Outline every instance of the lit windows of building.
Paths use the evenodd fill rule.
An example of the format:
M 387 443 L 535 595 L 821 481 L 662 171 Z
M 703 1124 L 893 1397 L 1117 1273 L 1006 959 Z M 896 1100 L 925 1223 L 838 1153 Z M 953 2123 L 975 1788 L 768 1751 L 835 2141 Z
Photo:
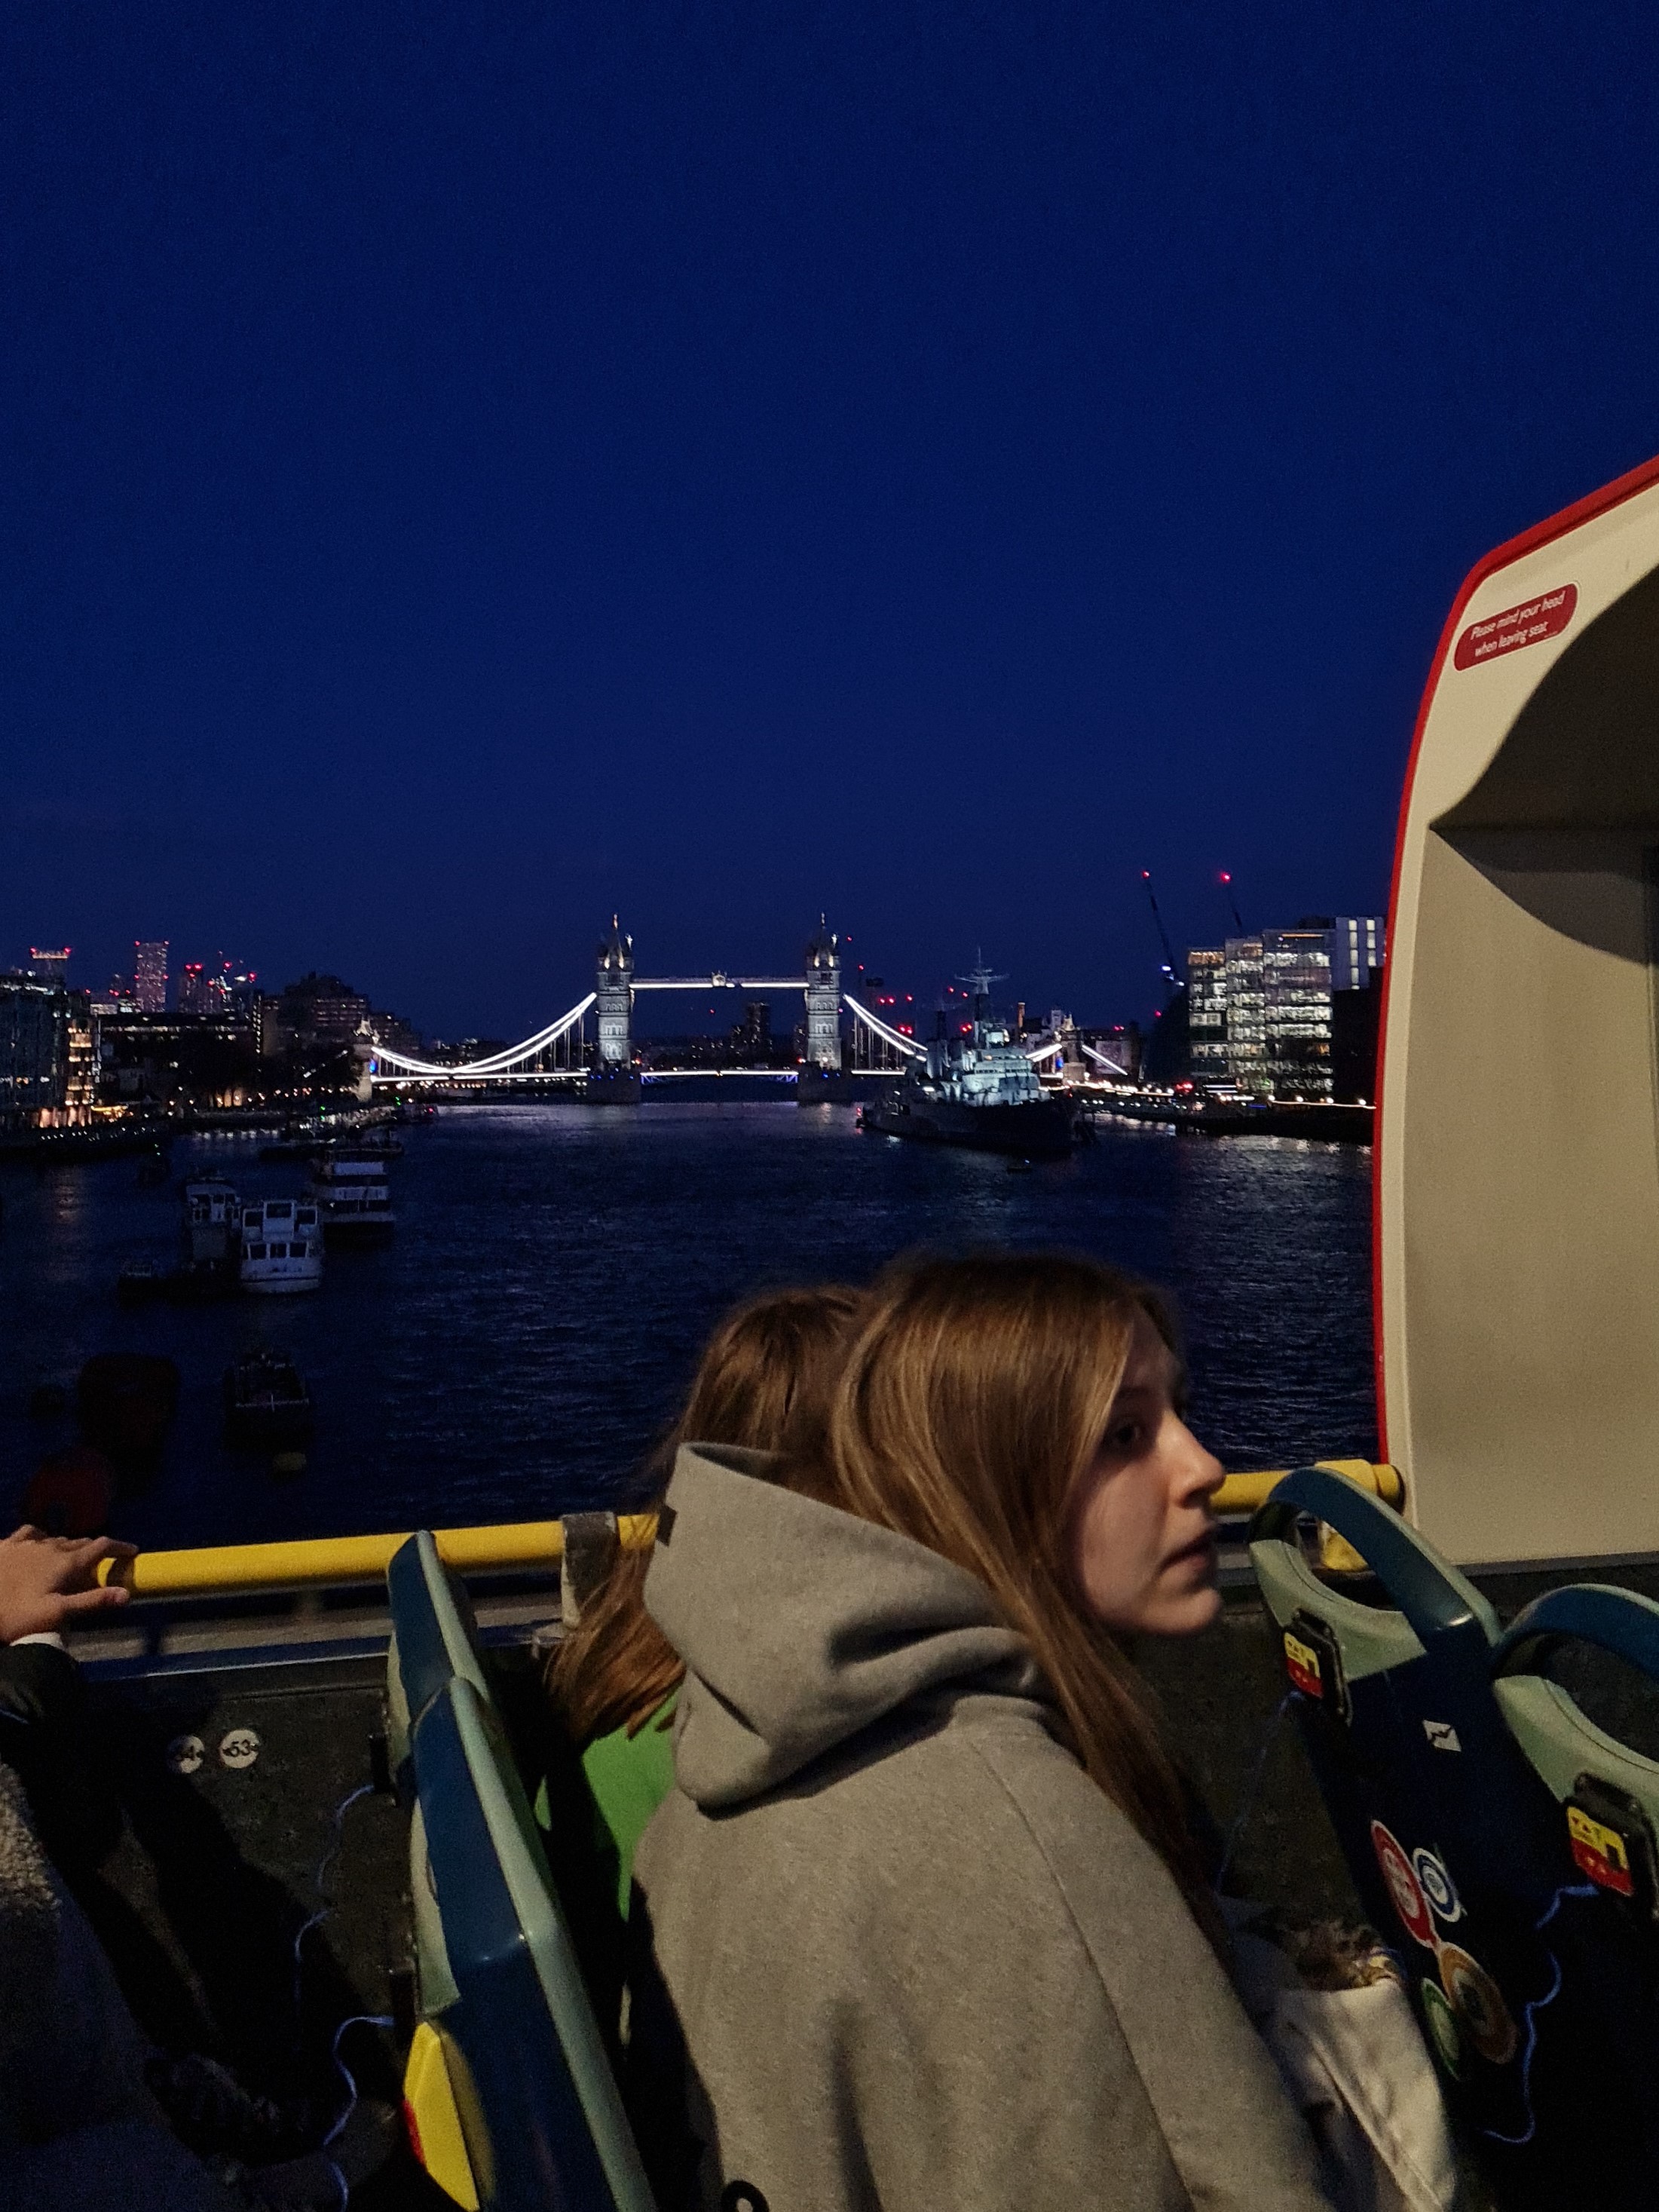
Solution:
M 135 941 L 134 1000 L 142 1012 L 155 1013 L 166 1012 L 167 1000 L 169 941 L 166 940 Z
M 1262 1015 L 1267 1088 L 1279 1098 L 1325 1099 L 1330 1096 L 1332 939 L 1334 927 L 1321 921 L 1285 930 L 1265 930 L 1261 936 Z
M 1385 963 L 1386 924 L 1382 917 L 1336 917 L 1332 926 L 1332 990 L 1364 990 L 1369 988 L 1370 971 L 1382 969 Z
M 58 949 L 31 947 L 27 974 L 33 978 L 67 988 L 67 971 L 72 949 L 66 946 Z
M 82 990 L 67 994 L 67 1058 L 64 1120 L 71 1125 L 89 1122 L 96 1098 L 98 1071 L 97 1031 L 91 993 Z
M 1221 947 L 1191 948 L 1187 954 L 1187 971 L 1190 1069 L 1194 1082 L 1222 1084 L 1229 1079 L 1225 953 Z
M 210 1010 L 209 984 L 203 963 L 186 963 L 181 964 L 176 1002 L 179 1012 L 205 1016 Z
M 1229 939 L 1223 946 L 1229 1079 L 1240 1087 L 1267 1093 L 1271 1088 L 1267 1045 L 1262 937 Z
M 69 999 L 61 985 L 27 975 L 0 975 L 0 1127 L 43 1127 L 61 1120 L 67 1101 L 69 1066 Z

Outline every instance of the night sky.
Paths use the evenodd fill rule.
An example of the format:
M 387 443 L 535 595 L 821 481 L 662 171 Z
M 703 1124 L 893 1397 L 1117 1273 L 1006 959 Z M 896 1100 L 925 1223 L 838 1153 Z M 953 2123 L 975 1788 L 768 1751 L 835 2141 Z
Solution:
M 1139 878 L 1150 866 L 1178 944 L 1224 933 L 1223 866 L 1251 925 L 1381 908 L 1415 701 L 1452 592 L 1486 548 L 1659 449 L 1659 31 L 1634 7 L 972 4 L 344 4 L 88 6 L 25 0 L 0 25 L 0 964 L 67 939 L 78 980 L 101 983 L 140 934 L 169 936 L 178 959 L 235 954 L 272 981 L 330 967 L 430 1032 L 519 1036 L 588 988 L 599 930 L 619 909 L 647 973 L 792 967 L 821 908 L 886 976 L 925 993 L 983 944 L 1018 995 L 1100 1021 L 1151 1012 L 1160 957 Z

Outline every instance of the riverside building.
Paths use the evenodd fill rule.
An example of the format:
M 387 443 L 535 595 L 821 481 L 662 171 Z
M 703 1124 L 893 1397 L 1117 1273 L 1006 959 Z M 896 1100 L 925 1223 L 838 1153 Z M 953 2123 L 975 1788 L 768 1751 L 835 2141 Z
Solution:
M 61 1117 L 67 1101 L 69 1067 L 69 999 L 61 984 L 27 975 L 0 975 L 0 1129 L 49 1126 Z
M 1295 926 L 1228 939 L 1223 945 L 1191 948 L 1187 956 L 1190 1072 L 1197 1083 L 1235 1087 L 1267 1097 L 1320 1100 L 1332 1098 L 1334 1001 L 1340 994 L 1366 991 L 1385 957 L 1385 922 L 1379 917 L 1315 917 Z

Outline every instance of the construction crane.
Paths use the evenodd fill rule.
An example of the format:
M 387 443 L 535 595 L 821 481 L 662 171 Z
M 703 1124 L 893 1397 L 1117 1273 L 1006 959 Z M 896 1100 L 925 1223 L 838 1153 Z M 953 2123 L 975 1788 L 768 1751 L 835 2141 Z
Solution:
M 1172 984 L 1176 981 L 1172 945 L 1158 905 L 1150 871 L 1142 869 L 1142 879 L 1146 886 L 1152 912 L 1165 957 L 1163 971 Z

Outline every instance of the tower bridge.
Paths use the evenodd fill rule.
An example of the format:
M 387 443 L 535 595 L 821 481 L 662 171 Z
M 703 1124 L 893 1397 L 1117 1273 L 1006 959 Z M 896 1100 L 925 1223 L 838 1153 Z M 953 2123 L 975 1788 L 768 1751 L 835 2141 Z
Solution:
M 591 1101 L 623 1103 L 637 1102 L 643 1078 L 634 1060 L 633 1012 L 640 992 L 802 992 L 805 1014 L 805 1048 L 799 1070 L 779 1071 L 780 1079 L 825 1087 L 844 1077 L 890 1074 L 908 1058 L 925 1059 L 925 1049 L 843 989 L 839 941 L 823 917 L 805 951 L 801 970 L 788 975 L 738 975 L 720 969 L 693 976 L 641 976 L 636 971 L 633 939 L 613 914 L 611 927 L 598 946 L 594 988 L 563 1014 L 520 1042 L 459 1065 L 427 1060 L 376 1043 L 371 1065 L 371 1082 L 377 1085 L 583 1085 Z M 842 1011 L 851 1015 L 851 1066 L 843 1049 Z M 586 1018 L 595 1014 L 595 1041 L 587 1045 Z M 664 1070 L 662 1074 L 708 1072 Z

